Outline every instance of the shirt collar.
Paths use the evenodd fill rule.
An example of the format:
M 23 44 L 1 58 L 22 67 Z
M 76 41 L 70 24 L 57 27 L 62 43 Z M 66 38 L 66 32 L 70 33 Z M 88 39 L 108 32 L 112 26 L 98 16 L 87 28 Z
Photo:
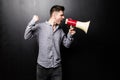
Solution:
M 47 21 L 45 21 L 46 24 L 50 26 L 53 26 Z
M 47 20 L 45 22 L 47 25 L 52 26 Z M 58 28 L 60 26 L 58 25 L 55 27 Z
M 45 21 L 45 22 L 47 25 L 52 26 L 48 21 Z M 55 31 L 59 28 L 59 24 L 57 27 L 56 25 Z

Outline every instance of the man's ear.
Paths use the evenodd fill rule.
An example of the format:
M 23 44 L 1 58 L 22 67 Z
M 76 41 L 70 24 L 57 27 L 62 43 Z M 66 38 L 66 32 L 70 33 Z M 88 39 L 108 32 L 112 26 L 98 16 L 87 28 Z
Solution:
M 55 12 L 53 12 L 52 16 L 55 17 Z
M 59 12 L 54 11 L 56 12 L 53 12 L 53 17 L 56 18 L 56 17 L 58 13 Z

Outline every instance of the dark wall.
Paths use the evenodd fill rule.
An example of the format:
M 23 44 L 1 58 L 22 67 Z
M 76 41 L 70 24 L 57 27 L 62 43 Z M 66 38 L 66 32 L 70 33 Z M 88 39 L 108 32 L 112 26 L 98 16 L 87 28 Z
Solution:
M 63 71 L 63 79 L 66 80 L 89 80 L 87 79 L 96 80 L 116 80 L 117 69 L 118 61 L 119 48 L 116 46 L 119 46 L 119 23 L 117 19 L 119 19 L 120 15 L 118 13 L 119 8 L 115 1 L 113 3 L 109 0 L 0 0 L 0 80 L 9 80 L 7 79 L 16 80 L 35 80 L 36 70 L 36 63 L 38 48 L 37 44 L 35 39 L 27 40 L 29 41 L 24 40 L 24 31 L 28 23 L 32 18 L 33 15 L 36 14 L 40 17 L 40 22 L 47 20 L 49 17 L 49 9 L 55 4 L 59 4 L 65 6 L 65 15 L 67 19 L 68 17 L 81 21 L 86 21 L 90 20 L 91 21 L 89 29 L 87 34 L 86 34 L 82 31 L 78 29 L 76 35 L 73 37 L 75 37 L 75 41 L 74 41 L 69 49 L 66 49 L 63 45 L 61 48 L 62 57 Z

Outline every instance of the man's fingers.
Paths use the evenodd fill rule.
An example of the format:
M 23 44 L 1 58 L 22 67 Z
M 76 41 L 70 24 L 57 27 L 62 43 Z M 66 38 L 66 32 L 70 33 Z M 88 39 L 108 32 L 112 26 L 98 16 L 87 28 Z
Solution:
M 73 26 L 70 26 L 70 29 L 74 29 Z
M 72 35 L 74 35 L 76 32 L 74 27 L 72 26 L 70 26 L 69 33 Z

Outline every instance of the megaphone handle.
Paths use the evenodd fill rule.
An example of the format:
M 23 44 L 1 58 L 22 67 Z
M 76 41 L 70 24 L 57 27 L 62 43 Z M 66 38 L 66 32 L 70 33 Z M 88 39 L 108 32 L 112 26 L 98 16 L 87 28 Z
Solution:
M 71 26 L 70 24 L 70 28 L 73 28 L 72 24 Z

